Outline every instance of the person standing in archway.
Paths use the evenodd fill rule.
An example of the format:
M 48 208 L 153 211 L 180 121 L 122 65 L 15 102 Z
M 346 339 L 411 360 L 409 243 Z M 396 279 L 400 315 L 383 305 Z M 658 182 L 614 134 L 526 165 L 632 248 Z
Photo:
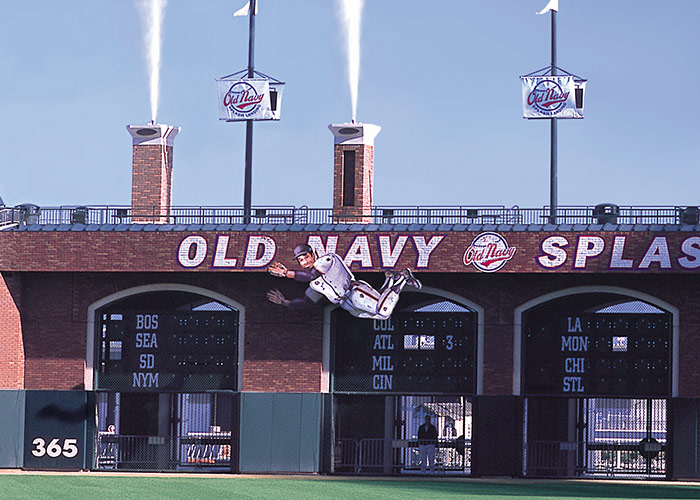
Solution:
M 434 473 L 435 455 L 438 436 L 437 429 L 431 422 L 431 417 L 426 414 L 424 424 L 419 427 L 418 432 L 419 454 L 419 459 L 421 463 L 421 472 L 425 474 L 428 465 L 431 474 Z

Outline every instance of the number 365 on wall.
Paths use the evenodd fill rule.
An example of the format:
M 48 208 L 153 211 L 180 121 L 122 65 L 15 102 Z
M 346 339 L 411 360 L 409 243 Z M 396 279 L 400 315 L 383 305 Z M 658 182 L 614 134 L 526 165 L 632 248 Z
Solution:
M 32 442 L 33 448 L 31 451 L 32 455 L 39 457 L 47 456 L 52 458 L 56 458 L 62 455 L 67 458 L 74 458 L 79 452 L 78 445 L 77 447 L 78 440 L 73 438 L 65 438 L 61 444 L 60 438 L 51 439 L 47 445 L 45 438 L 37 437 Z

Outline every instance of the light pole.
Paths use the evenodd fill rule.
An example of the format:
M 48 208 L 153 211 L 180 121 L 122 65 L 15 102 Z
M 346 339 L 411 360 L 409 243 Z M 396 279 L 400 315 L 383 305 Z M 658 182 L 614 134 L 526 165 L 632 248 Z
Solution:
M 557 117 L 550 117 L 550 209 L 549 222 L 556 225 L 558 198 L 558 169 L 557 160 L 558 150 L 557 146 L 558 140 L 557 121 Z M 556 34 L 557 10 L 551 8 L 551 76 L 557 76 L 557 55 Z
M 253 120 L 247 119 L 246 124 L 245 168 L 244 173 L 244 223 L 247 224 L 251 222 L 252 201 L 252 164 L 253 142 Z M 254 78 L 254 49 L 255 27 L 255 13 L 257 0 L 250 0 L 249 7 L 249 32 L 248 63 L 247 74 L 248 78 Z

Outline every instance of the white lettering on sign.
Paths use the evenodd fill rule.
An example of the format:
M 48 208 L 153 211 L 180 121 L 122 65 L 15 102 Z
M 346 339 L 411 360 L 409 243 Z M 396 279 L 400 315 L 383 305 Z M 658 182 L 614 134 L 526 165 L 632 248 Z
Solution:
M 319 256 L 324 255 L 328 253 L 336 253 L 337 246 L 338 240 L 338 236 L 332 235 L 328 235 L 327 240 L 325 246 L 322 239 L 320 235 L 313 235 L 308 237 L 307 244 L 313 248 Z
M 194 235 L 189 235 L 179 245 L 177 257 L 178 257 L 178 261 L 183 267 L 192 268 L 199 266 L 204 262 L 207 252 L 207 242 L 202 236 Z
M 235 268 L 237 264 L 237 258 L 227 258 L 227 254 L 230 237 L 229 235 L 219 235 L 217 238 L 214 260 L 212 268 Z
M 60 438 L 54 438 L 49 441 L 48 446 L 45 439 L 41 437 L 37 437 L 32 440 L 32 444 L 34 447 L 30 452 L 36 457 L 40 457 L 47 456 L 51 458 L 56 458 L 62 455 L 67 458 L 72 458 L 78 455 L 79 451 L 78 444 L 78 439 L 72 438 L 67 438 L 63 440 L 63 444 L 61 444 Z
M 577 352 L 588 351 L 588 336 L 561 336 L 562 343 L 561 346 L 561 351 Z
M 391 237 L 383 235 L 378 237 L 380 252 L 381 267 L 386 268 L 393 268 L 396 264 L 403 251 L 409 236 L 399 236 L 393 248 L 391 246 Z
M 139 332 L 135 334 L 136 340 L 135 347 L 140 348 L 158 348 L 157 333 Z
M 356 235 L 349 245 L 343 260 L 349 266 L 357 262 L 363 270 L 373 268 L 374 255 L 379 255 L 383 268 L 393 268 L 404 254 L 409 236 L 398 236 L 393 246 L 389 236 L 379 236 L 379 249 L 373 249 L 367 235 Z M 274 260 L 277 249 L 277 243 L 272 237 L 265 235 L 249 235 L 244 251 L 242 269 L 257 269 L 265 267 Z M 195 268 L 201 266 L 207 258 L 209 246 L 206 239 L 202 236 L 194 234 L 186 237 L 180 242 L 177 252 L 177 262 L 185 268 Z M 216 235 L 216 243 L 210 257 L 212 269 L 236 269 L 241 256 L 230 255 L 231 235 Z M 428 268 L 431 255 L 443 239 L 443 235 L 429 237 L 423 236 L 412 236 L 416 252 L 416 268 Z M 316 251 L 319 256 L 329 253 L 338 253 L 338 235 L 327 235 L 325 244 L 322 235 L 310 235 L 307 239 L 308 244 Z
M 141 372 L 132 372 L 132 387 L 137 388 L 159 388 L 159 373 Z
M 625 255 L 625 248 L 631 236 L 614 236 L 612 242 L 612 246 L 609 250 L 609 268 L 627 270 L 645 270 L 656 268 L 663 270 L 673 268 L 673 261 L 666 236 L 655 236 L 641 256 Z M 559 235 L 545 237 L 541 244 L 542 254 L 536 257 L 536 261 L 544 268 L 551 269 L 561 267 L 567 260 L 569 255 L 566 248 L 570 244 L 566 237 Z M 585 269 L 590 259 L 600 256 L 606 249 L 605 241 L 601 237 L 588 235 L 579 237 L 574 251 L 575 259 L 573 269 Z M 700 269 L 700 236 L 691 236 L 682 241 L 680 248 L 682 254 L 676 259 L 680 267 L 684 269 Z
M 264 267 L 271 263 L 275 256 L 276 252 L 276 244 L 274 240 L 267 236 L 256 236 L 254 235 L 249 237 L 245 259 L 244 263 L 244 267 L 249 268 L 259 268 Z
M 427 243 L 424 236 L 413 236 L 413 241 L 418 254 L 416 265 L 416 268 L 427 268 L 429 265 L 430 254 L 435 250 L 442 240 L 443 240 L 444 236 L 432 236 Z
M 616 236 L 614 239 L 612 253 L 609 267 L 612 269 L 628 269 L 632 268 L 634 263 L 632 259 L 627 259 L 623 258 L 623 254 L 626 241 L 626 236 Z
M 639 265 L 639 269 L 648 269 L 652 263 L 656 263 L 662 269 L 670 269 L 672 266 L 666 237 L 662 236 L 659 236 L 654 238 L 641 261 Z
M 354 239 L 349 248 L 344 259 L 344 263 L 350 268 L 353 262 L 358 261 L 361 268 L 371 268 L 373 267 L 371 254 L 368 239 L 366 235 L 357 235 Z
M 603 256 L 608 260 L 609 269 L 622 270 L 668 270 L 675 266 L 681 269 L 694 270 L 700 268 L 700 236 L 690 236 L 678 243 L 669 244 L 668 236 L 657 236 L 651 241 L 643 252 L 639 252 L 641 233 L 625 235 L 582 235 L 573 243 L 572 237 L 559 234 L 546 236 L 540 243 L 540 255 L 534 255 L 534 263 L 547 270 L 556 270 L 571 261 L 573 270 L 586 270 L 589 264 Z M 316 234 L 307 236 L 307 243 L 320 255 L 331 253 L 345 255 L 343 259 L 347 265 L 357 264 L 361 269 L 372 269 L 379 258 L 379 268 L 390 269 L 407 257 L 415 260 L 415 269 L 428 269 L 435 251 L 445 239 L 445 235 L 378 235 L 375 240 L 365 234 L 356 235 L 346 248 L 339 247 L 339 236 L 335 234 L 324 235 Z M 212 269 L 235 269 L 241 264 L 240 269 L 259 269 L 265 267 L 274 260 L 278 245 L 273 237 L 265 235 L 248 235 L 246 245 L 231 240 L 241 236 L 221 234 L 210 237 L 211 244 L 202 235 L 192 234 L 185 237 L 179 244 L 176 257 L 179 265 L 185 268 L 196 268 L 203 265 L 208 259 Z M 410 238 L 413 242 L 413 250 L 407 244 Z M 240 246 L 245 246 L 241 250 L 231 251 Z M 596 263 L 596 269 L 600 268 L 600 263 Z M 209 252 L 210 245 L 215 249 Z
M 574 266 L 575 269 L 585 269 L 587 264 L 587 259 L 597 257 L 603 252 L 605 245 L 603 238 L 596 236 L 580 236 L 578 241 Z
M 546 255 L 538 257 L 537 260 L 542 267 L 553 269 L 561 266 L 567 261 L 567 254 L 563 247 L 567 247 L 569 243 L 567 239 L 561 236 L 550 236 L 543 241 L 541 246 L 543 251 Z
M 682 243 L 681 248 L 685 255 L 685 256 L 678 259 L 679 264 L 686 269 L 695 269 L 700 267 L 700 237 L 694 236 L 687 239 Z

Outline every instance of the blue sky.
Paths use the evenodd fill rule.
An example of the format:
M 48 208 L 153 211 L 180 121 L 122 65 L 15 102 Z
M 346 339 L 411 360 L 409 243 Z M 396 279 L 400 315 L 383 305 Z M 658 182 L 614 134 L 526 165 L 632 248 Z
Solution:
M 547 0 L 364 0 L 357 121 L 381 125 L 375 144 L 375 205 L 495 205 L 541 207 L 549 203 L 549 122 L 523 120 L 519 76 L 550 64 L 550 15 L 535 16 Z M 25 0 L 0 3 L 0 113 L 0 194 L 7 205 L 129 205 L 131 185 L 131 140 L 125 126 L 151 120 L 142 28 L 134 0 Z M 700 79 L 700 0 L 560 0 L 558 19 L 558 66 L 588 79 L 584 119 L 559 121 L 559 204 L 700 205 L 700 93 L 696 90 Z M 256 123 L 254 137 L 253 205 L 331 206 L 333 140 L 327 125 L 351 120 L 351 110 L 338 0 L 260 0 L 255 55 L 256 69 L 286 82 L 281 122 Z M 247 19 L 231 16 L 244 0 L 169 0 L 165 11 L 158 123 L 183 127 L 175 141 L 173 203 L 177 205 L 242 206 L 245 125 L 219 122 L 215 79 L 247 67 Z

